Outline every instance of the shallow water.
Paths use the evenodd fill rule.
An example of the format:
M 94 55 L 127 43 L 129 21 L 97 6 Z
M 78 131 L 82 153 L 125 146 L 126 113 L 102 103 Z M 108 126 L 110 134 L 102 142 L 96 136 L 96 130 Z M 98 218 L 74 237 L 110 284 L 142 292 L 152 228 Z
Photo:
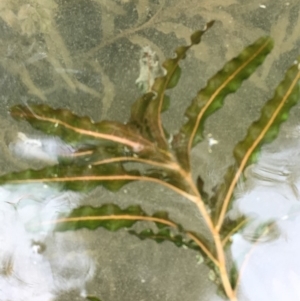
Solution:
M 51 141 L 48 148 L 32 142 L 26 147 L 35 147 L 35 160 L 30 160 L 11 148 L 11 143 L 17 141 L 20 131 L 34 140 L 43 141 L 42 137 L 25 123 L 18 123 L 9 117 L 8 109 L 15 104 L 39 103 L 43 102 L 55 107 L 66 107 L 81 115 L 88 115 L 96 121 L 105 118 L 124 121 L 128 118 L 130 106 L 140 94 L 135 81 L 141 77 L 139 61 L 143 47 L 150 46 L 161 61 L 173 54 L 173 50 L 179 45 L 188 43 L 192 31 L 202 28 L 207 21 L 216 20 L 216 24 L 204 37 L 200 45 L 193 48 L 183 63 L 183 73 L 179 86 L 170 92 L 172 103 L 170 110 L 164 117 L 166 128 L 173 132 L 183 121 L 183 111 L 201 86 L 230 59 L 260 36 L 271 35 L 275 42 L 275 47 L 262 66 L 243 86 L 236 94 L 227 97 L 224 108 L 207 120 L 205 134 L 208 138 L 193 151 L 193 166 L 196 174 L 203 174 L 208 192 L 217 183 L 228 165 L 232 162 L 232 149 L 236 142 L 243 138 L 250 123 L 259 116 L 260 107 L 271 96 L 283 73 L 294 61 L 299 54 L 300 6 L 298 0 L 285 1 L 191 0 L 115 0 L 41 1 L 3 0 L 0 4 L 0 49 L 1 127 L 0 140 L 2 173 L 53 163 L 55 150 Z M 166 243 L 159 245 L 151 241 L 141 241 L 123 231 L 114 234 L 104 230 L 53 233 L 51 227 L 36 232 L 27 227 L 32 218 L 51 221 L 58 214 L 84 204 L 98 205 L 114 201 L 125 207 L 130 204 L 140 204 L 149 212 L 168 209 L 172 217 L 192 230 L 202 232 L 203 225 L 193 205 L 166 190 L 151 184 L 134 183 L 124 187 L 119 193 L 114 194 L 101 188 L 88 195 L 62 192 L 57 188 L 39 185 L 12 187 L 7 185 L 0 188 L 0 213 L 2 224 L 0 234 L 0 301 L 33 300 L 38 301 L 61 300 L 84 300 L 86 295 L 98 296 L 102 300 L 173 300 L 221 300 L 208 276 L 210 269 L 197 261 L 197 253 Z M 247 182 L 241 183 L 237 191 L 237 200 L 231 214 L 244 213 L 254 218 L 254 223 L 233 238 L 232 255 L 243 270 L 240 283 L 240 301 L 273 300 L 299 300 L 300 262 L 297 255 L 300 248 L 298 235 L 299 221 L 299 106 L 295 106 L 278 139 L 265 149 L 258 164 L 247 169 Z M 252 243 L 260 223 L 267 223 L 260 240 Z

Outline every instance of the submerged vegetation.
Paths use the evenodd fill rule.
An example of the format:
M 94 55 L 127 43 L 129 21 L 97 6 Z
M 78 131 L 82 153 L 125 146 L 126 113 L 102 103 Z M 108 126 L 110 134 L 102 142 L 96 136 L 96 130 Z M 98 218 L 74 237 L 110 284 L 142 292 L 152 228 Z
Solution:
M 178 84 L 181 74 L 180 61 L 185 58 L 189 49 L 200 43 L 203 34 L 212 27 L 213 21 L 206 25 L 204 30 L 193 32 L 190 45 L 176 48 L 176 58 L 168 59 L 163 63 L 164 75 L 155 78 L 151 89 L 133 103 L 129 120 L 125 124 L 115 121 L 104 120 L 96 123 L 88 117 L 79 116 L 66 109 L 54 109 L 46 104 L 17 105 L 11 108 L 10 113 L 16 120 L 26 120 L 34 128 L 52 136 L 57 136 L 72 147 L 72 153 L 61 155 L 57 164 L 38 170 L 27 170 L 0 176 L 0 184 L 8 183 L 13 184 L 41 182 L 50 185 L 59 184 L 60 189 L 84 192 L 89 191 L 100 185 L 112 191 L 116 191 L 133 181 L 141 181 L 157 183 L 174 191 L 192 203 L 199 211 L 207 229 L 206 233 L 190 231 L 177 221 L 170 219 L 167 211 L 159 211 L 150 215 L 140 206 L 134 205 L 124 208 L 116 204 L 105 204 L 99 207 L 82 206 L 72 210 L 70 214 L 60 216 L 54 220 L 44 221 L 30 221 L 30 228 L 39 230 L 50 223 L 54 225 L 56 231 L 72 231 L 84 228 L 92 230 L 102 227 L 110 231 L 116 231 L 122 228 L 127 228 L 129 233 L 141 239 L 151 239 L 158 243 L 168 241 L 180 247 L 196 250 L 202 260 L 209 268 L 209 279 L 215 283 L 220 293 L 231 301 L 238 300 L 239 273 L 228 251 L 232 236 L 243 228 L 248 222 L 247 217 L 241 216 L 234 220 L 228 218 L 228 213 L 234 200 L 234 191 L 238 182 L 243 178 L 243 173 L 246 167 L 256 162 L 262 145 L 276 139 L 281 124 L 288 119 L 289 110 L 298 102 L 299 94 L 300 63 L 296 62 L 289 68 L 274 94 L 263 106 L 259 119 L 251 124 L 244 139 L 235 146 L 233 151 L 235 163 L 228 168 L 222 181 L 215 187 L 210 197 L 203 189 L 204 185 L 203 175 L 193 177 L 191 165 L 191 149 L 204 140 L 203 132 L 206 120 L 223 106 L 223 102 L 227 95 L 236 92 L 245 80 L 249 78 L 262 63 L 273 47 L 273 40 L 268 37 L 262 37 L 246 48 L 236 57 L 225 64 L 223 68 L 208 80 L 206 86 L 199 91 L 185 111 L 186 122 L 173 134 L 168 133 L 162 122 L 161 114 L 169 108 L 171 101 L 166 92 Z M 148 223 L 142 223 L 139 231 L 131 226 L 140 221 L 152 222 L 155 226 L 150 228 Z M 269 223 L 261 232 L 270 227 Z M 254 239 L 259 240 L 260 234 Z M 97 300 L 94 296 L 89 299 Z

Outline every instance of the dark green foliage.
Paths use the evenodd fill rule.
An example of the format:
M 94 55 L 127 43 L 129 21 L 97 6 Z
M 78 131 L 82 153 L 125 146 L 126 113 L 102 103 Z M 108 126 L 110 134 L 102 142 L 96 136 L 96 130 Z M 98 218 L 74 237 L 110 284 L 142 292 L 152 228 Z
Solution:
M 181 128 L 179 132 L 174 138 L 173 146 L 177 156 L 178 161 L 181 162 L 182 167 L 189 170 L 190 168 L 189 163 L 188 165 L 191 148 L 203 140 L 203 133 L 204 123 L 208 116 L 212 114 L 222 107 L 224 99 L 227 95 L 236 91 L 239 89 L 243 81 L 249 77 L 264 60 L 273 47 L 273 43 L 271 39 L 267 37 L 258 39 L 255 43 L 243 50 L 240 55 L 225 64 L 225 65 L 218 73 L 208 80 L 206 87 L 200 90 L 190 106 L 186 109 L 185 116 L 189 119 Z
M 165 241 L 169 241 L 173 243 L 178 247 L 184 246 L 188 248 L 203 252 L 197 243 L 188 237 L 190 233 L 199 240 L 205 243 L 205 247 L 209 250 L 208 243 L 204 237 L 197 237 L 197 234 L 184 230 L 182 226 L 169 219 L 168 213 L 163 211 L 157 212 L 152 215 L 147 215 L 140 206 L 135 205 L 122 209 L 118 206 L 114 204 L 106 204 L 99 207 L 83 206 L 73 210 L 67 216 L 63 215 L 59 215 L 53 223 L 55 224 L 55 231 L 72 231 L 84 228 L 92 230 L 102 227 L 110 231 L 117 231 L 122 228 L 129 228 L 139 221 L 146 221 L 155 223 L 159 231 L 154 231 L 146 227 L 146 229 L 139 233 L 133 230 L 129 230 L 128 233 L 132 234 L 143 240 L 144 239 L 152 239 L 159 243 Z M 31 221 L 28 227 L 31 231 L 40 230 L 48 226 L 48 222 L 42 223 L 37 219 Z M 204 252 L 203 256 L 207 257 Z
M 234 265 L 232 265 L 230 272 L 230 282 L 233 288 L 235 289 L 237 284 L 238 284 L 238 278 L 239 274 L 236 266 Z
M 123 215 L 139 216 L 142 217 L 146 214 L 141 210 L 140 206 L 131 206 L 123 210 L 119 206 L 112 204 L 108 204 L 97 208 L 86 206 L 80 207 L 74 210 L 66 217 L 64 222 L 57 223 L 54 231 L 59 231 L 78 230 L 84 228 L 92 230 L 102 227 L 108 230 L 112 231 L 116 231 L 122 228 L 129 228 L 138 221 L 137 219 L 129 220 L 120 218 Z M 120 216 L 118 219 L 112 219 L 113 217 L 117 217 Z M 58 219 L 64 219 L 64 217 L 58 217 Z M 106 217 L 106 219 L 101 219 L 101 217 Z M 111 217 L 109 220 L 109 215 Z
M 42 182 L 51 185 L 58 184 L 61 189 L 77 191 L 83 191 L 87 192 L 99 185 L 102 185 L 108 189 L 113 191 L 117 191 L 124 185 L 130 181 L 130 176 L 134 179 L 139 173 L 136 171 L 128 171 L 126 172 L 121 164 L 113 163 L 114 164 L 99 165 L 95 165 L 85 168 L 80 165 L 62 165 L 64 166 L 57 165 L 44 168 L 40 170 L 34 170 L 30 169 L 25 171 L 10 174 L 0 177 L 0 183 L 12 182 L 10 183 Z M 114 176 L 118 173 L 118 177 Z
M 290 67 L 287 71 L 283 80 L 278 86 L 273 97 L 263 106 L 260 118 L 251 125 L 245 138 L 234 147 L 234 156 L 236 161 L 235 165 L 229 168 L 225 176 L 224 181 L 216 191 L 215 197 L 214 219 L 219 219 L 221 214 L 221 221 L 223 219 L 232 199 L 231 187 L 237 183 L 239 176 L 249 164 L 255 163 L 262 145 L 271 142 L 278 136 L 280 125 L 287 120 L 290 109 L 299 101 L 299 82 L 300 76 L 299 67 L 298 64 Z

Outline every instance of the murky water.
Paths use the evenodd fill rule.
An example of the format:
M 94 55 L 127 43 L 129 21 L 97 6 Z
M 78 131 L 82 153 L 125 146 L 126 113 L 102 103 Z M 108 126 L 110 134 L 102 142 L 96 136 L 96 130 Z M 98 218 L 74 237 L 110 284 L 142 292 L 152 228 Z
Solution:
M 29 168 L 55 162 L 55 152 L 67 152 L 72 150 L 52 140 L 45 140 L 25 123 L 18 123 L 9 117 L 8 109 L 15 104 L 46 103 L 54 107 L 66 107 L 81 115 L 87 115 L 97 121 L 104 118 L 124 121 L 129 115 L 130 106 L 140 94 L 135 81 L 142 78 L 139 61 L 142 47 L 149 46 L 161 61 L 170 56 L 178 45 L 189 43 L 189 37 L 193 31 L 203 27 L 206 22 L 216 19 L 216 24 L 205 36 L 201 44 L 193 48 L 183 63 L 183 73 L 179 86 L 170 92 L 173 104 L 164 119 L 167 128 L 174 131 L 183 120 L 182 113 L 200 87 L 230 59 L 260 36 L 272 35 L 276 46 L 263 65 L 243 86 L 241 90 L 226 99 L 225 106 L 207 121 L 206 130 L 207 139 L 193 151 L 193 165 L 196 174 L 201 173 L 206 181 L 207 191 L 218 182 L 225 169 L 232 161 L 232 149 L 236 142 L 243 138 L 251 121 L 258 117 L 262 104 L 272 96 L 274 88 L 281 80 L 285 69 L 290 66 L 299 54 L 300 5 L 298 0 L 285 1 L 273 0 L 258 1 L 228 0 L 82 0 L 75 1 L 49 0 L 1 0 L 0 5 L 0 79 L 1 173 Z M 197 220 L 198 214 L 193 206 L 171 192 L 153 185 L 134 182 L 115 194 L 100 188 L 88 195 L 65 192 L 44 185 L 0 186 L 0 301 L 17 301 L 84 300 L 86 295 L 98 296 L 102 301 L 147 300 L 221 300 L 208 276 L 208 268 L 197 261 L 197 253 L 166 243 L 159 245 L 151 241 L 141 241 L 123 231 L 114 234 L 104 230 L 53 233 L 50 226 L 38 232 L 27 228 L 33 217 L 49 221 L 59 214 L 83 204 L 97 205 L 112 202 L 122 205 L 140 204 L 149 212 L 167 209 L 173 217 L 189 229 L 201 232 L 202 223 Z M 258 164 L 247 169 L 248 181 L 241 183 L 237 193 L 237 200 L 231 214 L 243 213 L 254 218 L 254 222 L 243 232 L 233 236 L 232 255 L 242 270 L 239 301 L 274 300 L 300 300 L 299 220 L 300 158 L 299 149 L 299 106 L 294 108 L 278 140 L 265 148 Z M 26 142 L 22 151 L 14 146 L 23 138 Z M 34 160 L 26 158 L 26 150 L 34 153 Z M 261 239 L 252 243 L 257 234 Z

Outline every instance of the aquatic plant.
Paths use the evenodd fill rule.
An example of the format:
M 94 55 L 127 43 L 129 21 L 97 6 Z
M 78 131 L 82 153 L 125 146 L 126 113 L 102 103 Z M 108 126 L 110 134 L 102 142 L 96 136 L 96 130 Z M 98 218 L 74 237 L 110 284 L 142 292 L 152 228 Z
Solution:
M 176 221 L 170 219 L 167 211 L 159 211 L 149 215 L 141 206 L 133 205 L 123 209 L 118 204 L 105 204 L 99 207 L 83 206 L 73 209 L 69 215 L 63 215 L 52 221 L 31 222 L 31 226 L 42 227 L 50 223 L 55 225 L 55 231 L 67 231 L 85 228 L 92 230 L 102 227 L 110 231 L 116 231 L 122 228 L 129 229 L 128 233 L 136 236 L 142 240 L 150 239 L 160 243 L 164 241 L 172 242 L 178 247 L 183 247 L 198 251 L 202 260 L 210 268 L 209 277 L 219 288 L 219 292 L 232 301 L 238 300 L 237 292 L 239 281 L 239 272 L 227 252 L 231 242 L 231 237 L 245 226 L 248 220 L 244 215 L 233 220 L 228 217 L 228 213 L 234 200 L 234 191 L 237 184 L 243 177 L 243 173 L 246 167 L 256 162 L 262 145 L 271 142 L 277 137 L 280 125 L 288 118 L 289 111 L 299 100 L 299 86 L 300 70 L 298 61 L 287 70 L 285 77 L 278 86 L 273 97 L 263 105 L 260 118 L 249 126 L 246 137 L 235 146 L 233 151 L 235 163 L 227 169 L 223 181 L 216 186 L 211 197 L 203 190 L 204 182 L 201 175 L 193 179 L 191 164 L 191 149 L 204 139 L 203 131 L 206 119 L 222 107 L 224 99 L 228 94 L 236 92 L 244 81 L 260 66 L 273 47 L 273 40 L 268 37 L 262 37 L 246 48 L 235 58 L 227 62 L 219 72 L 209 79 L 205 87 L 199 91 L 185 112 L 187 121 L 180 127 L 177 133 L 169 134 L 162 123 L 161 114 L 168 109 L 171 101 L 166 91 L 173 88 L 178 84 L 181 74 L 180 61 L 185 58 L 187 51 L 200 42 L 203 35 L 214 23 L 210 21 L 205 28 L 192 34 L 190 45 L 178 47 L 175 51 L 176 57 L 165 61 L 162 65 L 166 74 L 154 79 L 154 83 L 150 90 L 133 103 L 129 120 L 124 124 L 119 122 L 106 120 L 96 123 L 88 117 L 77 116 L 68 109 L 54 109 L 45 104 L 17 105 L 11 108 L 10 113 L 15 119 L 28 121 L 34 128 L 52 136 L 57 136 L 70 146 L 73 151 L 61 156 L 57 164 L 38 170 L 29 170 L 8 174 L 0 177 L 0 184 L 8 183 L 13 184 L 40 182 L 51 185 L 59 183 L 60 189 L 78 191 L 89 191 L 102 184 L 107 190 L 116 191 L 133 181 L 143 181 L 156 183 L 164 186 L 184 197 L 195 205 L 202 217 L 207 229 L 205 233 L 190 231 Z M 156 224 L 156 231 L 143 224 L 144 230 L 138 231 L 132 227 L 137 221 L 147 221 Z M 268 223 L 261 230 L 271 228 Z M 97 300 L 93 296 L 89 300 Z

